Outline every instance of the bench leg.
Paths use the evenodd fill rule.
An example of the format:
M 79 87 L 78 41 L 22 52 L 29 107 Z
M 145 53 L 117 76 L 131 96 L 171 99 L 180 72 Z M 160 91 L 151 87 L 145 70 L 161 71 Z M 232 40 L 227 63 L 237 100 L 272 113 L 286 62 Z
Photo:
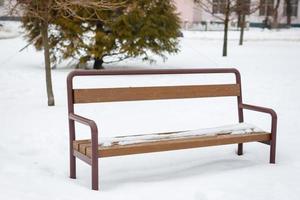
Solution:
M 276 152 L 276 141 L 271 140 L 270 149 L 270 162 L 271 164 L 275 164 Z
M 70 154 L 70 178 L 75 179 L 76 179 L 76 157 L 74 155 Z
M 98 169 L 98 158 L 94 158 L 96 159 L 92 159 L 92 175 L 91 173 L 92 177 L 92 190 L 98 190 L 99 188 Z
M 238 146 L 237 155 L 243 155 L 243 143 L 239 143 Z

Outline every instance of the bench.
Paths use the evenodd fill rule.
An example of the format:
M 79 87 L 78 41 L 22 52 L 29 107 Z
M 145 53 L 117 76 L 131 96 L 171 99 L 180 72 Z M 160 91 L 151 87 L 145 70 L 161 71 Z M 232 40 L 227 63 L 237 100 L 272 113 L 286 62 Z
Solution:
M 166 69 L 144 70 L 104 70 L 100 71 L 90 70 L 76 70 L 71 72 L 67 78 L 68 108 L 69 132 L 70 162 L 70 178 L 76 179 L 76 158 L 80 159 L 91 166 L 92 190 L 98 190 L 98 158 L 116 156 L 183 149 L 211 146 L 230 144 L 238 144 L 237 155 L 243 155 L 243 143 L 250 142 L 260 142 L 270 146 L 270 163 L 275 163 L 277 119 L 277 116 L 274 110 L 267 108 L 244 104 L 242 100 L 241 79 L 239 71 L 232 68 L 220 68 L 216 69 Z M 130 101 L 172 99 L 197 98 L 220 97 L 228 97 L 226 96 L 236 97 L 237 103 L 238 118 L 240 124 L 232 126 L 210 129 L 190 131 L 165 133 L 159 133 L 147 135 L 124 136 L 113 138 L 108 141 L 99 141 L 97 125 L 93 120 L 75 114 L 74 109 L 75 104 L 107 102 Z M 169 86 L 114 88 L 82 89 L 73 89 L 73 78 L 79 76 L 111 76 L 126 75 L 130 76 L 139 75 L 164 75 L 177 74 L 231 74 L 235 75 L 235 84 L 199 85 Z M 266 113 L 271 115 L 271 131 L 267 132 L 260 130 L 243 123 L 244 119 L 243 111 L 244 109 Z M 76 140 L 75 127 L 75 122 L 83 124 L 90 128 L 91 136 L 88 140 Z

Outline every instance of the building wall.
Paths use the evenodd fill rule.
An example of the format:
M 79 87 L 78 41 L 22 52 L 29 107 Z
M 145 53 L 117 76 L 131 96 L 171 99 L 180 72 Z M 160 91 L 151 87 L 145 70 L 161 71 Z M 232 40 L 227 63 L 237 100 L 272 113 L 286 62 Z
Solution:
M 191 22 L 195 21 L 194 20 L 193 18 L 194 14 L 193 6 L 194 6 L 193 0 L 174 0 L 178 11 L 179 12 L 182 23 Z
M 200 21 L 208 21 L 206 22 L 215 21 L 221 21 L 217 17 L 213 16 L 205 11 L 201 10 L 200 6 L 195 5 L 193 0 L 174 0 L 184 26 L 185 27 L 187 28 L 187 24 L 192 25 L 190 24 L 196 23 Z M 254 13 L 253 13 L 249 16 L 247 16 L 247 21 L 251 22 L 249 23 L 261 24 L 265 18 L 265 16 L 260 16 L 259 14 L 259 10 L 258 10 Z M 286 16 L 283 15 L 284 10 L 284 0 L 280 2 L 279 10 L 278 8 L 279 14 L 279 18 L 278 16 L 279 23 L 284 24 L 286 23 Z M 300 25 L 300 0 L 297 1 L 299 1 L 298 6 L 298 16 L 296 17 L 292 17 L 292 24 L 295 24 Z M 259 3 L 259 0 L 251 0 L 252 3 Z M 219 14 L 220 17 L 223 18 L 223 14 Z M 275 5 L 275 0 L 274 3 Z
M 15 10 L 14 13 L 10 13 L 11 4 L 12 6 L 14 2 L 15 3 L 16 0 L 5 0 L 0 0 L 0 2 L 2 1 L 2 4 L 0 3 L 0 15 L 1 19 L 12 20 L 18 20 L 19 17 L 21 12 L 19 10 Z
M 0 0 L 0 16 L 6 16 L 10 13 L 9 12 L 8 6 L 9 7 L 8 5 L 9 1 L 7 0 Z
M 285 24 L 287 20 L 287 18 L 288 17 L 284 16 L 284 1 L 285 0 L 281 1 L 278 10 L 278 22 L 282 24 Z M 260 16 L 259 14 L 259 10 L 256 11 L 256 12 L 249 16 L 248 20 L 252 23 L 262 23 L 262 21 L 267 17 L 263 16 Z M 298 16 L 292 16 L 292 24 L 300 24 L 300 1 L 298 0 Z
M 177 10 L 180 15 L 181 20 L 183 28 L 189 28 L 193 23 L 201 21 L 202 17 L 202 11 L 198 5 L 194 4 L 194 0 L 174 0 L 174 2 L 177 8 Z
M 174 0 L 174 2 L 180 15 L 183 27 L 187 28 L 193 24 L 194 23 L 196 23 L 200 21 L 220 21 L 219 19 L 204 11 L 198 6 L 194 3 L 194 0 Z M 259 14 L 259 10 L 256 11 L 256 12 L 247 17 L 247 21 L 258 24 L 262 22 L 265 18 L 265 16 L 260 16 Z M 8 10 L 7 8 L 8 0 L 0 0 L 0 16 L 4 16 L 8 15 Z M 286 16 L 283 16 L 283 14 L 284 0 L 282 0 L 280 4 L 279 11 L 279 18 L 278 16 L 279 23 L 285 24 L 286 22 Z M 300 0 L 297 1 L 299 1 L 298 6 L 298 16 L 296 17 L 292 17 L 292 24 L 299 24 L 300 26 Z M 259 2 L 259 0 L 251 0 L 251 2 Z M 220 16 L 222 17 L 222 13 Z
M 4 0 L 0 0 L 0 16 L 3 16 L 4 14 L 4 10 L 5 12 L 4 7 L 5 9 L 4 4 Z
M 194 21 L 199 22 L 197 21 L 202 21 L 202 16 L 203 12 L 200 6 L 199 5 L 195 5 L 194 3 L 193 10 L 193 14 L 194 12 L 193 19 Z M 195 0 L 191 0 L 193 1 Z

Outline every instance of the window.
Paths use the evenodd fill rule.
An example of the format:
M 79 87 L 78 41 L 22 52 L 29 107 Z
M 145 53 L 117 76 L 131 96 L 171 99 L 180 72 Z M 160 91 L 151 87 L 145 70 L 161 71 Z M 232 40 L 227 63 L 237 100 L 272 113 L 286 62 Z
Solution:
M 213 14 L 217 14 L 220 13 L 224 14 L 226 9 L 226 0 L 213 0 Z
M 273 12 L 274 0 L 260 0 L 260 7 L 259 12 L 260 16 L 271 16 Z
M 288 9 L 287 2 L 286 0 L 284 3 L 284 8 L 283 12 L 284 16 L 287 16 L 288 11 L 290 14 L 290 16 L 298 16 L 298 1 L 300 0 L 289 0 L 290 2 L 290 6 Z

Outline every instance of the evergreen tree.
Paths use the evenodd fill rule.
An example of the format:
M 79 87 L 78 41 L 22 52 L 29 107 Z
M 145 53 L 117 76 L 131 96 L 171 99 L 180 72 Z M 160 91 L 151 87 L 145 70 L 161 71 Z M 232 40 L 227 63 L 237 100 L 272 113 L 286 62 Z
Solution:
M 56 46 L 57 50 L 61 52 L 64 58 L 74 57 L 80 60 L 80 63 L 86 63 L 87 61 L 94 60 L 94 68 L 97 69 L 103 68 L 103 63 L 108 63 L 117 62 L 132 57 L 141 57 L 145 61 L 154 61 L 150 54 L 154 54 L 166 58 L 164 53 L 175 53 L 179 50 L 177 49 L 178 41 L 177 37 L 180 29 L 180 20 L 176 13 L 176 9 L 171 0 L 127 0 L 124 4 L 116 9 L 112 10 L 105 9 L 99 10 L 95 13 L 101 20 L 93 20 L 94 17 L 89 18 L 91 11 L 88 9 L 77 8 L 75 13 L 83 19 L 71 17 L 57 18 L 54 23 L 57 27 L 59 33 L 53 39 L 52 46 Z M 120 3 L 125 1 L 117 0 Z

